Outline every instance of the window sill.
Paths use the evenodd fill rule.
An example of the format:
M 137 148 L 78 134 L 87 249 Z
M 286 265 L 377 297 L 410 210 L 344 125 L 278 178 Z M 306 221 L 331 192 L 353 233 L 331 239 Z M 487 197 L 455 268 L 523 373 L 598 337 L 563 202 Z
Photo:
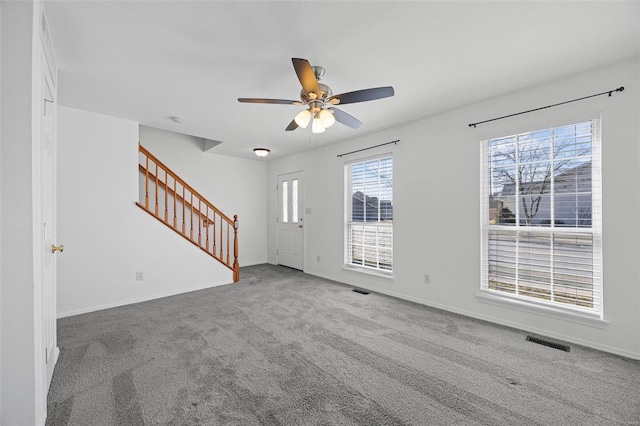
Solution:
M 367 268 L 363 268 L 356 266 L 348 265 L 344 265 L 342 270 L 351 273 L 358 274 L 362 274 L 372 276 L 384 280 L 390 281 L 394 281 L 394 276 L 392 272 L 387 273 L 369 269 Z
M 608 326 L 609 322 L 593 314 L 569 311 L 564 309 L 548 306 L 506 296 L 499 295 L 492 292 L 482 291 L 476 295 L 479 302 L 491 304 L 497 306 L 509 308 L 553 318 L 602 329 L 604 329 Z

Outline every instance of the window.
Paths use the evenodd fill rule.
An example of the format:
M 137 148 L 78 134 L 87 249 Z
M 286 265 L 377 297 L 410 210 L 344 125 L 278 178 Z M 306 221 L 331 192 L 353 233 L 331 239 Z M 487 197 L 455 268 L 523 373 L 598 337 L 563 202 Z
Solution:
M 393 182 L 392 156 L 386 156 L 359 162 L 347 164 L 345 168 L 347 187 L 346 247 L 345 263 L 378 271 L 391 272 L 393 268 Z
M 282 205 L 281 203 L 282 209 L 282 223 L 286 223 L 289 221 L 288 218 L 288 181 L 283 181 L 282 184 Z
M 293 224 L 298 222 L 298 207 L 299 209 L 298 200 L 298 179 L 293 179 L 292 184 L 292 220 Z M 283 182 L 284 185 L 287 182 Z
M 483 269 L 482 289 L 517 298 L 602 316 L 601 221 L 600 133 L 599 120 L 592 120 L 563 126 L 484 141 L 482 145 L 482 230 L 483 234 L 482 265 Z

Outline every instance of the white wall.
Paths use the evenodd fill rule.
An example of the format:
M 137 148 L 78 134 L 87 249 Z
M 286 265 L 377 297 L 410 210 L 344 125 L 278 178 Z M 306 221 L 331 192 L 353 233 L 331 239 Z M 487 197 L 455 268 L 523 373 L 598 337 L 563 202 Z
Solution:
M 2 394 L 2 337 L 2 265 L 0 260 L 0 413 L 2 413 L 2 403 L 3 401 Z M 0 99 L 2 99 L 2 31 L 2 2 L 0 2 Z M 2 207 L 1 209 L 2 201 L 2 173 L 0 173 L 0 241 L 2 241 Z M 2 164 L 2 143 L 3 139 L 1 129 L 0 131 L 0 164 Z M 2 127 L 2 103 L 0 100 L 0 130 Z M 0 259 L 2 259 L 2 245 L 0 242 Z M 2 421 L 0 414 L 0 422 Z
M 638 266 L 640 251 L 638 237 L 640 230 L 639 114 L 639 64 L 637 59 L 516 92 L 381 132 L 268 163 L 268 246 L 269 262 L 276 263 L 275 241 L 276 201 L 275 183 L 279 174 L 300 170 L 304 171 L 306 189 L 305 207 L 312 209 L 312 214 L 305 216 L 306 248 L 305 272 L 473 316 L 640 359 L 640 276 Z M 480 287 L 479 152 L 482 139 L 538 129 L 579 119 L 596 117 L 602 112 L 603 162 L 604 307 L 606 323 L 587 325 L 554 317 L 481 302 L 477 297 Z M 394 159 L 394 280 L 386 280 L 343 270 L 344 162 L 386 152 L 392 152 Z M 625 91 L 610 97 L 604 96 L 470 128 L 470 123 L 617 88 L 625 85 Z M 387 142 L 398 139 L 401 143 L 339 158 L 338 154 Z M 431 274 L 431 285 L 423 284 L 423 273 Z
M 264 161 L 249 160 L 219 155 L 209 152 L 202 152 L 202 139 L 194 137 L 140 125 L 140 143 L 155 156 L 230 218 L 237 214 L 239 219 L 239 264 L 245 266 L 267 262 L 267 238 L 265 220 L 267 212 L 265 186 L 267 165 Z
M 0 245 L 1 319 L 0 338 L 2 345 L 0 359 L 1 382 L 0 425 L 43 424 L 46 407 L 42 407 L 44 385 L 40 380 L 44 365 L 41 349 L 40 313 L 36 308 L 38 303 L 36 290 L 40 276 L 38 259 L 41 255 L 42 243 L 33 231 L 39 229 L 40 198 L 38 182 L 39 171 L 36 167 L 40 161 L 37 149 L 40 132 L 39 109 L 41 95 L 38 28 L 40 8 L 37 2 L 2 2 L 0 49 L 2 58 L 1 85 L 2 95 L 0 101 L 2 106 L 0 172 L 1 193 L 0 214 L 2 237 Z
M 60 317 L 184 292 L 232 282 L 232 272 L 162 224 L 135 205 L 138 198 L 138 123 L 131 121 L 66 107 L 59 107 L 58 162 L 58 241 L 66 246 L 64 252 L 58 259 L 58 313 Z M 136 281 L 136 271 L 143 272 L 144 280 Z

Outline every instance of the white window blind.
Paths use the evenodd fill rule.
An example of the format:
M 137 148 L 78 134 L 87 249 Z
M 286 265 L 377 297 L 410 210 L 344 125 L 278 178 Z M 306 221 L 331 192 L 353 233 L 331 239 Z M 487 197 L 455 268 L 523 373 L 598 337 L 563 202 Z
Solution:
M 346 165 L 347 196 L 346 239 L 345 243 L 346 247 L 345 264 L 389 272 L 393 271 L 393 176 L 392 157 L 386 156 L 364 161 L 351 163 Z
M 483 238 L 482 257 L 482 289 L 541 303 L 602 316 L 602 274 L 600 120 L 593 120 L 490 140 L 482 141 L 482 191 L 481 214 Z

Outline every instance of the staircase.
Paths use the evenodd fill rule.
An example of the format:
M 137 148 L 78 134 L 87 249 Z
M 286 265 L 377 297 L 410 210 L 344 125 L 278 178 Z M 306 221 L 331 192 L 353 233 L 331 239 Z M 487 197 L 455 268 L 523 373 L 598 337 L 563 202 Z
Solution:
M 228 268 L 233 271 L 233 282 L 237 282 L 239 278 L 238 247 L 238 216 L 236 215 L 231 219 L 223 213 L 191 187 L 141 145 L 139 145 L 139 167 L 141 183 L 140 201 L 136 205 Z

